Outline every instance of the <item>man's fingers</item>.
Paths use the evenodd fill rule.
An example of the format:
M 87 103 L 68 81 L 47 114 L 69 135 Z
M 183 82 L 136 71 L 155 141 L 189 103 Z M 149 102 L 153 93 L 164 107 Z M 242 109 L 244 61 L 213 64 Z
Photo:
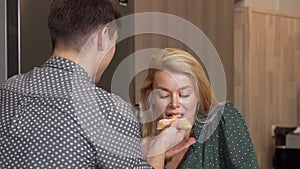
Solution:
M 179 120 L 177 118 L 175 121 L 171 122 L 170 127 L 178 128 L 177 127 L 177 126 L 179 122 Z

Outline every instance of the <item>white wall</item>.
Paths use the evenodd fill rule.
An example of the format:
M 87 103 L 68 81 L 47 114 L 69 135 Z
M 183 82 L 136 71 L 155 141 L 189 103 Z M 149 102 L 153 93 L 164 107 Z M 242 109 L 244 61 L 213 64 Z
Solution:
M 0 83 L 4 81 L 6 78 L 6 66 L 5 68 L 6 63 L 6 59 L 5 36 L 6 36 L 5 29 L 6 26 L 5 23 L 6 18 L 5 17 L 6 10 L 5 5 L 5 0 L 0 0 Z
M 245 6 L 249 6 L 261 8 L 265 8 L 270 9 L 283 11 L 298 14 L 300 14 L 300 0 L 244 0 L 244 1 L 240 3 L 240 5 Z

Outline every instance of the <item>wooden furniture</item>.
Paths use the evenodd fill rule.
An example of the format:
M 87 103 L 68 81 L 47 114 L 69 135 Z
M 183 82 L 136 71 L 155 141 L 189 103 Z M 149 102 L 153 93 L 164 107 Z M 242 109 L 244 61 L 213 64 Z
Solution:
M 299 166 L 300 153 L 300 149 L 291 148 L 287 148 L 284 146 L 276 146 L 274 155 L 273 159 L 273 163 L 274 169 L 291 169 L 297 167 L 295 166 Z
M 272 168 L 272 157 L 274 153 L 274 140 L 271 135 L 271 127 L 273 124 L 286 125 L 297 125 L 297 120 L 299 124 L 300 110 L 300 65 L 300 16 L 269 10 L 260 9 L 248 7 L 240 7 L 235 9 L 234 14 L 234 102 L 246 119 L 260 165 L 261 169 L 267 169 Z

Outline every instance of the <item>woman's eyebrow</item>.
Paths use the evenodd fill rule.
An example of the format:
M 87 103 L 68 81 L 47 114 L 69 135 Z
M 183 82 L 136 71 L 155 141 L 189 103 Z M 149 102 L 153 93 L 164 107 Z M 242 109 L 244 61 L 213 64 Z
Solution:
M 178 90 L 183 90 L 186 89 L 191 88 L 193 87 L 189 85 L 187 86 L 182 87 Z
M 162 87 L 159 87 L 159 86 L 155 89 L 159 89 L 164 91 L 171 92 L 171 91 L 166 88 Z

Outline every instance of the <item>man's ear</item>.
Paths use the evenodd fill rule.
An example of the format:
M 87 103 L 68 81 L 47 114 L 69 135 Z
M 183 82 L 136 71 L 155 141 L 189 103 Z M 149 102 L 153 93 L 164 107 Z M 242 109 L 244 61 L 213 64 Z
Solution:
M 108 27 L 104 26 L 106 27 L 104 27 L 99 31 L 98 36 L 98 45 L 97 43 L 98 49 L 99 51 L 103 51 L 106 50 L 106 49 L 108 46 L 109 39 L 107 38 L 109 38 L 108 33 Z

